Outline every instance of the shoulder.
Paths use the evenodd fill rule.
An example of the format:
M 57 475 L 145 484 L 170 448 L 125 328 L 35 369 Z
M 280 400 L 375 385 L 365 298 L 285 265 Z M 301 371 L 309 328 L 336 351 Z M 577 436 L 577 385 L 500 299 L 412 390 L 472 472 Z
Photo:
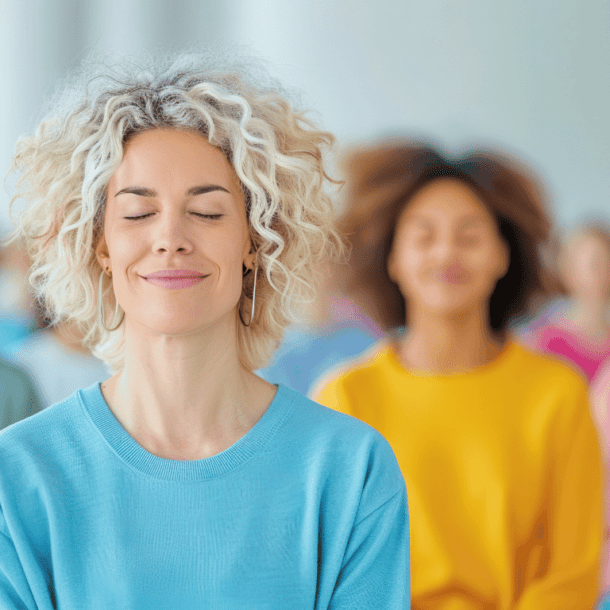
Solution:
M 554 378 L 564 380 L 566 383 L 586 386 L 587 382 L 585 377 L 579 370 L 567 364 L 564 359 L 553 354 L 543 353 L 515 341 L 514 344 L 514 352 L 515 360 L 523 370 L 531 370 L 533 374 L 540 375 L 540 374 Z
M 15 405 L 25 405 L 31 403 L 35 413 L 40 409 L 38 397 L 32 380 L 25 369 L 14 363 L 0 360 L 0 422 L 6 419 L 7 412 L 1 413 L 2 408 L 10 410 Z M 8 420 L 10 423 L 11 419 L 9 416 Z
M 579 333 L 577 329 L 564 320 L 559 319 L 548 324 L 540 328 L 536 334 L 535 345 L 538 349 L 550 351 L 568 349 L 577 349 L 583 342 L 583 338 Z
M 597 391 L 598 390 L 606 389 L 610 390 L 610 357 L 604 361 L 604 362 L 596 374 L 593 384 L 593 389 Z
M 603 420 L 606 421 L 608 417 L 608 412 L 610 409 L 610 357 L 604 363 L 595 376 L 591 386 L 591 391 L 592 399 L 597 411 L 603 415 Z
M 524 381 L 528 380 L 539 385 L 546 385 L 551 384 L 566 391 L 587 392 L 587 382 L 585 376 L 576 368 L 566 364 L 564 360 L 551 354 L 538 352 L 514 340 L 512 344 L 512 350 L 508 368 L 511 374 L 519 374 L 518 378 Z
M 361 459 L 395 462 L 393 451 L 382 435 L 372 427 L 359 419 L 322 405 L 293 390 L 283 387 L 284 393 L 293 402 L 290 419 L 287 423 L 288 433 L 294 436 L 302 447 L 314 453 L 327 451 L 331 453 L 338 459 L 350 461 L 357 456 Z
M 551 354 L 536 352 L 516 342 L 504 369 L 503 381 L 507 394 L 518 394 L 523 402 L 528 405 L 537 413 L 546 413 L 555 420 L 562 421 L 568 427 L 577 419 L 589 416 L 589 385 L 583 373 Z
M 333 438 L 342 437 L 359 441 L 376 441 L 383 438 L 376 430 L 367 424 L 351 416 L 327 407 L 290 388 L 281 386 L 284 398 L 291 402 L 291 410 L 290 425 L 297 426 L 302 430 L 314 433 L 318 437 L 324 437 Z
M 568 332 L 568 327 L 557 322 L 550 322 L 542 326 L 538 330 L 538 336 L 542 338 L 552 338 L 558 336 L 565 336 Z
M 507 366 L 505 380 L 505 395 L 518 393 L 523 406 L 532 418 L 548 423 L 551 435 L 559 445 L 568 442 L 574 436 L 575 430 L 584 425 L 593 431 L 593 423 L 590 405 L 588 382 L 581 372 L 550 355 L 537 353 L 521 345 L 516 345 L 510 362 Z
M 331 369 L 321 376 L 310 394 L 314 400 L 318 400 L 322 397 L 329 398 L 334 394 L 342 394 L 349 388 L 357 389 L 365 386 L 369 386 L 374 380 L 383 375 L 389 366 L 391 348 L 388 340 L 384 339 L 375 343 L 360 356 Z M 320 400 L 324 404 L 328 404 L 324 400 Z
M 79 424 L 77 420 L 82 416 L 78 395 L 77 393 L 29 417 L 0 430 L 0 463 L 6 464 L 11 463 L 15 464 L 34 459 L 49 459 L 53 453 L 60 453 L 65 452 L 67 442 Z
M 5 387 L 10 389 L 14 386 L 17 387 L 30 386 L 31 384 L 30 379 L 26 371 L 19 366 L 18 364 L 9 362 L 5 360 L 0 360 L 0 379 L 2 383 L 1 387 Z
M 298 461 L 308 467 L 311 480 L 322 478 L 329 482 L 334 481 L 341 489 L 345 485 L 359 489 L 369 488 L 367 494 L 373 503 L 378 499 L 387 498 L 404 491 L 404 480 L 393 451 L 389 444 L 379 432 L 359 419 L 326 407 L 311 400 L 295 391 L 283 388 L 291 395 L 293 402 L 290 418 L 286 423 L 286 430 L 284 442 L 288 441 L 298 454 Z

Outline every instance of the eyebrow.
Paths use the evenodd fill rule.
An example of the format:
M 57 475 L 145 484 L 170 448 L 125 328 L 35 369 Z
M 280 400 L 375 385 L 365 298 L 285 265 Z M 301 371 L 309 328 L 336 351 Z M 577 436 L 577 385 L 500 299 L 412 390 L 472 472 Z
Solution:
M 201 185 L 195 186 L 187 190 L 186 195 L 189 196 L 194 196 L 204 194 L 215 191 L 222 191 L 230 194 L 230 191 L 219 185 Z M 122 194 L 134 194 L 143 197 L 156 197 L 157 193 L 155 190 L 144 187 L 127 187 L 120 190 L 115 194 L 115 197 Z
M 463 230 L 483 224 L 484 220 L 481 216 L 473 214 L 469 214 L 458 219 L 458 227 Z M 409 219 L 409 223 L 428 229 L 434 225 L 434 221 L 427 217 L 418 214 L 413 216 Z
M 460 220 L 459 224 L 461 228 L 469 227 L 470 226 L 482 224 L 485 222 L 483 218 L 477 215 L 471 215 L 464 217 Z

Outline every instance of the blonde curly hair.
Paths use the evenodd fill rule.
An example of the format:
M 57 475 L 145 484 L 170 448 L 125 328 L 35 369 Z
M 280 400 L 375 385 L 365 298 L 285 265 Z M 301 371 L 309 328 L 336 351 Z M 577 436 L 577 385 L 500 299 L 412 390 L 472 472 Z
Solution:
M 98 318 L 98 281 L 101 271 L 94 249 L 102 234 L 107 185 L 121 161 L 126 142 L 137 133 L 156 128 L 172 128 L 197 132 L 224 153 L 240 180 L 245 199 L 251 237 L 259 267 L 256 291 L 256 314 L 249 328 L 239 323 L 236 315 L 238 351 L 242 364 L 253 371 L 265 365 L 279 342 L 286 326 L 299 318 L 300 305 L 314 300 L 321 264 L 341 256 L 344 244 L 335 229 L 331 194 L 327 186 L 335 184 L 324 168 L 324 157 L 335 138 L 317 127 L 255 60 L 233 55 L 228 61 L 224 52 L 190 53 L 149 60 L 147 67 L 87 62 L 65 85 L 34 135 L 19 139 L 12 169 L 19 175 L 11 207 L 15 227 L 11 238 L 23 240 L 33 263 L 28 277 L 37 297 L 43 303 L 52 322 L 76 321 L 84 335 L 84 344 L 116 370 L 122 369 L 124 346 L 123 325 L 109 333 Z M 246 275 L 238 309 L 252 297 L 253 273 Z M 104 311 L 112 311 L 116 304 L 113 290 L 106 284 L 102 296 Z M 16 214 L 15 201 L 23 201 L 24 207 Z

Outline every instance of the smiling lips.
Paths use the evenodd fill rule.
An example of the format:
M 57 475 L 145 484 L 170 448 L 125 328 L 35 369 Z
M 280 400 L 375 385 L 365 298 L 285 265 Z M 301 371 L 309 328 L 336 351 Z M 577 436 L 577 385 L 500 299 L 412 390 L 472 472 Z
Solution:
M 460 284 L 464 282 L 466 278 L 466 275 L 464 270 L 461 266 L 457 265 L 453 265 L 448 267 L 441 269 L 437 275 L 438 279 L 445 283 L 452 284 Z
M 142 277 L 147 281 L 162 288 L 173 289 L 178 289 L 192 286 L 200 282 L 210 274 L 204 275 L 197 271 L 189 270 L 162 270 Z

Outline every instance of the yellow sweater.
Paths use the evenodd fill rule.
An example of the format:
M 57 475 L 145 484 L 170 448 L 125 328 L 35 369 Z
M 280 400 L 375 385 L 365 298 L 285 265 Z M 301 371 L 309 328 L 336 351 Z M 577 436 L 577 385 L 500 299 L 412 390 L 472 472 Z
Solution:
M 598 577 L 602 532 L 602 475 L 598 438 L 589 412 L 586 384 L 573 370 L 548 357 L 538 355 L 511 341 L 492 363 L 464 374 L 432 376 L 415 375 L 402 367 L 392 346 L 383 342 L 374 353 L 323 385 L 314 396 L 318 402 L 361 419 L 376 428 L 391 443 L 405 478 L 409 500 L 411 549 L 412 603 L 413 610 L 517 609 L 522 610 L 587 610 L 593 607 L 598 591 Z

